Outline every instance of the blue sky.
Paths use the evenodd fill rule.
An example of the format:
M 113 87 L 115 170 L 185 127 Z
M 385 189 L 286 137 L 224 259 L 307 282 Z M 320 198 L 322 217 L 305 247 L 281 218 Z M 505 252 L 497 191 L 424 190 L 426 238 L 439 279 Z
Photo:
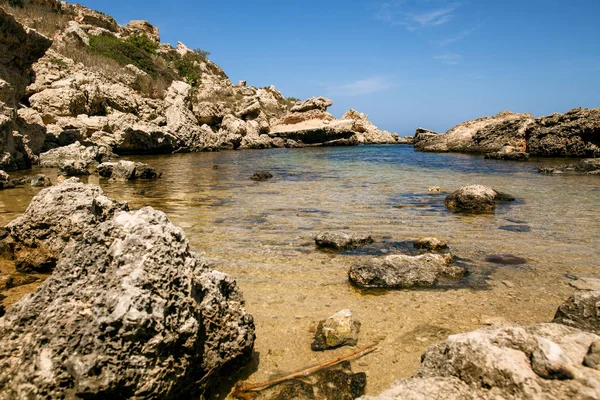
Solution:
M 350 107 L 366 113 L 376 125 L 403 135 L 412 135 L 418 126 L 444 132 L 456 123 L 505 110 L 532 113 L 537 116 L 564 111 L 578 106 L 600 107 L 600 0 L 480 0 L 458 1 L 441 0 L 301 1 L 222 1 L 80 0 L 83 5 L 111 14 L 122 25 L 133 19 L 146 19 L 159 28 L 162 41 L 175 45 L 179 39 L 191 48 L 201 48 L 211 52 L 210 58 L 224 69 L 234 83 L 243 78 L 255 86 L 275 85 L 284 95 L 304 98 L 323 94 L 335 102 L 330 111 L 337 117 Z

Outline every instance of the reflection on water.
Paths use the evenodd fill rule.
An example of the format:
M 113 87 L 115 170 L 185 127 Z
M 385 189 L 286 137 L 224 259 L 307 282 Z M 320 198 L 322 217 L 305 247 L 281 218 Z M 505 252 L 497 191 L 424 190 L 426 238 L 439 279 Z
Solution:
M 259 369 L 251 379 L 262 379 L 281 371 L 291 371 L 315 362 L 321 362 L 348 351 L 344 349 L 317 354 L 310 351 L 311 324 L 347 307 L 362 321 L 361 346 L 377 338 L 382 339 L 382 350 L 361 360 L 356 369 L 368 372 L 368 393 L 376 393 L 401 376 L 415 372 L 422 349 L 451 333 L 477 329 L 488 316 L 500 316 L 510 322 L 523 324 L 550 320 L 558 304 L 571 292 L 566 274 L 596 274 L 600 255 L 600 183 L 599 177 L 549 176 L 535 173 L 536 166 L 561 163 L 565 160 L 535 160 L 524 163 L 496 161 L 468 155 L 417 153 L 409 146 L 368 146 L 360 147 L 228 152 L 134 157 L 164 171 L 161 180 L 126 183 L 99 181 L 109 197 L 128 200 L 132 209 L 148 205 L 166 212 L 173 223 L 184 228 L 194 249 L 214 262 L 217 268 L 237 278 L 257 325 L 256 350 L 261 353 Z M 458 263 L 469 269 L 470 275 L 462 281 L 443 281 L 440 289 L 378 292 L 363 292 L 347 284 L 347 269 L 358 257 L 415 252 L 410 243 L 421 236 L 436 236 L 449 242 Z M 481 183 L 514 195 L 519 201 L 499 207 L 494 215 L 459 216 L 444 209 L 443 200 L 447 193 L 465 184 Z M 312 237 L 318 232 L 335 229 L 369 233 L 377 242 L 366 248 L 339 254 L 316 251 Z M 25 188 L 0 192 L 0 224 L 5 224 L 23 211 L 37 189 Z M 249 179 L 256 170 L 270 170 L 275 178 L 258 183 Z M 443 193 L 428 193 L 431 186 L 441 186 Z M 525 259 L 526 264 L 511 261 Z

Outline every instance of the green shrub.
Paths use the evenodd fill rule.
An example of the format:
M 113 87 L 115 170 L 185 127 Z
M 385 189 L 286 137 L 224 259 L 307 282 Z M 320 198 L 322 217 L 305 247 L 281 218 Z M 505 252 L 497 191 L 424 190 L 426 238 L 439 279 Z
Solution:
M 290 96 L 291 97 L 287 97 L 287 101 L 291 103 L 294 103 L 300 101 L 300 100 L 301 99 L 297 98 Z
M 144 71 L 153 77 L 155 77 L 157 73 L 156 67 L 151 53 L 142 48 L 139 48 L 130 42 L 121 40 L 110 36 L 91 36 L 88 51 L 114 60 L 123 65 L 132 64 Z
M 173 62 L 175 67 L 177 70 L 179 75 L 182 79 L 193 87 L 197 87 L 201 82 L 201 72 L 198 63 L 204 61 L 196 54 L 192 53 L 188 53 L 184 55 L 176 58 L 175 58 Z
M 130 44 L 150 54 L 155 54 L 159 46 L 156 42 L 152 41 L 147 35 L 143 34 L 135 34 L 128 37 L 125 42 Z
M 198 48 L 193 50 L 195 54 L 202 58 L 203 59 L 207 59 L 207 58 L 210 54 L 210 52 Z
M 57 65 L 59 68 L 63 68 L 67 66 L 67 64 L 62 59 L 56 58 L 50 58 L 48 61 L 49 63 Z

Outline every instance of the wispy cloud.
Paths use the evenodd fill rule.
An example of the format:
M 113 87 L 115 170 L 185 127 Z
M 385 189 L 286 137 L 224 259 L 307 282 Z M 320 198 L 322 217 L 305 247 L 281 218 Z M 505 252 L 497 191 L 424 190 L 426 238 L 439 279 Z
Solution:
M 421 5 L 424 1 L 406 0 L 394 0 L 380 3 L 374 18 L 392 25 L 400 25 L 411 31 L 429 27 L 433 27 L 443 25 L 454 18 L 454 11 L 462 5 L 459 1 L 445 4 L 434 8 L 430 7 L 423 9 Z
M 358 96 L 381 92 L 395 86 L 394 84 L 388 81 L 383 77 L 377 76 L 356 80 L 349 83 L 329 87 L 327 91 L 331 94 L 343 96 Z
M 460 63 L 461 57 L 459 54 L 453 53 L 445 53 L 445 54 L 437 56 L 433 58 L 447 65 L 456 65 Z
M 455 35 L 450 37 L 448 37 L 437 42 L 438 45 L 444 47 L 462 40 L 466 38 L 471 35 L 483 25 L 479 24 L 469 29 L 464 30 L 459 32 Z

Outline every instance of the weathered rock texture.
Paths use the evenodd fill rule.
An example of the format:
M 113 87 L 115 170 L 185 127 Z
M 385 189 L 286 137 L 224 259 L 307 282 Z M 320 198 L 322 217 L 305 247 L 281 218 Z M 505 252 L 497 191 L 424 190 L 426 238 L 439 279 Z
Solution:
M 600 371 L 582 364 L 592 344 L 599 339 L 597 335 L 557 324 L 540 324 L 535 326 L 490 328 L 451 336 L 445 341 L 429 347 L 423 355 L 420 368 L 414 378 L 398 380 L 390 389 L 375 397 L 363 397 L 364 400 L 435 399 L 505 399 L 509 400 L 526 399 L 600 399 Z
M 451 265 L 452 259 L 451 255 L 430 254 L 418 255 L 420 256 L 392 255 L 381 258 L 374 258 L 356 263 L 350 267 L 348 274 L 350 281 L 355 285 L 366 288 L 387 288 L 396 289 L 418 287 L 433 287 L 442 276 L 454 278 L 462 277 L 466 272 L 463 268 Z
M 83 184 L 76 178 L 71 178 L 58 185 L 44 189 L 35 196 L 24 213 L 6 226 L 8 235 L 3 240 L 10 248 L 19 270 L 48 271 L 55 266 L 60 254 L 70 240 L 79 240 L 85 231 L 112 217 L 118 211 L 128 209 L 127 203 L 112 200 L 105 196 L 100 188 L 96 186 Z
M 152 179 L 159 178 L 163 173 L 151 167 L 147 164 L 143 163 L 128 161 L 120 161 L 116 163 L 112 162 L 103 163 L 97 166 L 96 170 L 101 177 L 117 180 L 124 181 L 140 179 Z
M 538 172 L 546 174 L 564 174 L 587 175 L 593 175 L 600 176 L 600 159 L 585 159 L 573 164 L 566 164 L 555 167 L 542 167 L 538 168 Z
M 319 351 L 335 348 L 346 345 L 353 346 L 357 344 L 360 327 L 360 322 L 356 320 L 350 310 L 345 309 L 338 312 L 325 320 L 319 322 L 313 343 L 311 345 L 312 350 Z
M 487 153 L 485 154 L 484 158 L 489 159 L 503 160 L 516 161 L 526 161 L 530 158 L 529 153 L 524 152 L 520 149 L 510 146 L 504 146 L 500 151 Z
M 29 167 L 36 162 L 36 156 L 40 151 L 45 138 L 45 128 L 41 120 L 30 113 L 17 111 L 19 104 L 25 95 L 25 88 L 33 79 L 31 65 L 40 58 L 51 45 L 51 41 L 35 31 L 25 28 L 0 7 L 0 155 L 0 169 L 10 171 Z
M 552 322 L 559 323 L 598 334 L 600 334 L 600 292 L 596 291 L 573 294 L 566 302 L 559 307 Z
M 326 232 L 320 233 L 315 236 L 315 243 L 317 247 L 322 248 L 337 250 L 339 251 L 352 249 L 373 243 L 373 239 L 368 235 L 353 233 L 348 233 L 335 231 L 333 232 Z
M 414 247 L 418 249 L 423 249 L 435 251 L 446 249 L 448 248 L 448 244 L 444 241 L 434 237 L 426 237 L 417 239 L 414 243 Z
M 467 185 L 447 196 L 444 202 L 447 208 L 453 211 L 469 213 L 479 213 L 494 212 L 497 202 L 503 202 L 516 200 L 511 196 L 482 185 Z
M 165 399 L 198 398 L 209 385 L 219 381 L 219 369 L 249 354 L 253 348 L 254 330 L 252 317 L 244 310 L 244 303 L 233 279 L 208 268 L 200 258 L 190 252 L 184 232 L 170 223 L 164 213 L 145 208 L 133 213 L 125 212 L 86 231 L 80 240 L 71 241 L 62 253 L 53 275 L 32 294 L 25 297 L 12 307 L 0 321 L 0 398 L 124 398 L 137 399 L 158 398 Z

